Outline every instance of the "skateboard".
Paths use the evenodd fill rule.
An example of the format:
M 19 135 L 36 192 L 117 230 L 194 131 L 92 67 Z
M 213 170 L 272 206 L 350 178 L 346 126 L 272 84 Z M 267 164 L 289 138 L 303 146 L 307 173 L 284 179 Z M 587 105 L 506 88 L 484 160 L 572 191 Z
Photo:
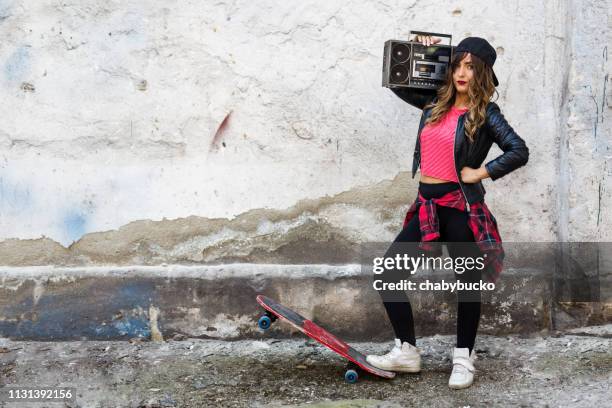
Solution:
M 349 360 L 344 377 L 348 383 L 355 383 L 359 377 L 359 369 L 384 378 L 393 378 L 395 373 L 377 368 L 366 361 L 366 357 L 346 343 L 319 326 L 290 309 L 263 295 L 258 295 L 256 299 L 259 304 L 263 307 L 265 311 L 258 321 L 258 325 L 262 330 L 266 330 L 270 328 L 271 324 L 279 318 L 289 323 L 294 327 L 313 339 L 345 358 Z

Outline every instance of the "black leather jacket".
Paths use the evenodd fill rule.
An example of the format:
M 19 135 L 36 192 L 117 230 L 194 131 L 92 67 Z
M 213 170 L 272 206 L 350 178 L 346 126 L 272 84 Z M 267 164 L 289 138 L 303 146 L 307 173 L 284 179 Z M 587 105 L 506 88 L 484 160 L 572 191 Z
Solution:
M 480 168 L 494 141 L 503 150 L 503 154 L 485 164 L 486 169 L 492 180 L 496 180 L 524 165 L 528 162 L 529 150 L 524 141 L 506 121 L 497 104 L 493 102 L 488 103 L 485 124 L 477 130 L 473 144 L 464 135 L 464 124 L 465 114 L 459 115 L 455 137 L 454 157 L 458 180 L 469 207 L 470 204 L 483 200 L 486 192 L 481 181 L 474 183 L 464 183 L 461 179 L 461 169 L 466 166 L 473 168 Z M 436 92 L 411 88 L 392 88 L 392 91 L 404 101 L 422 110 L 415 148 L 412 171 L 413 179 L 420 164 L 420 135 L 426 120 L 431 115 L 431 108 L 423 109 L 427 104 L 436 99 Z

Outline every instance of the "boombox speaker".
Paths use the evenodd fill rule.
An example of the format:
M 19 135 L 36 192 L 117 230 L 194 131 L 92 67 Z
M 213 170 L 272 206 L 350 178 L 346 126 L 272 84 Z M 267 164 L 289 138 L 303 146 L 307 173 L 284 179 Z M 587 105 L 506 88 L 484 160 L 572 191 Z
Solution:
M 453 46 L 451 46 L 452 36 L 444 34 L 415 31 L 410 31 L 410 34 L 428 35 L 449 38 L 449 45 L 443 45 L 437 44 L 426 46 L 419 42 L 411 41 L 387 40 L 384 46 L 382 87 L 395 88 L 411 88 L 436 89 L 444 83 L 453 53 Z

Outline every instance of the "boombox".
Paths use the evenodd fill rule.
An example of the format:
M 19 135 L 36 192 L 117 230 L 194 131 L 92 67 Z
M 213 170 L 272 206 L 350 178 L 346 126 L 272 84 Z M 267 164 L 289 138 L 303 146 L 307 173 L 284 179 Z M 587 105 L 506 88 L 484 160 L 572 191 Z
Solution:
M 383 87 L 394 88 L 413 88 L 436 89 L 444 83 L 449 68 L 454 46 L 451 46 L 452 36 L 443 34 L 415 31 L 410 31 L 410 34 L 426 35 L 449 38 L 449 45 L 434 44 L 427 47 L 419 42 L 411 41 L 387 40 L 384 45 L 383 68 Z

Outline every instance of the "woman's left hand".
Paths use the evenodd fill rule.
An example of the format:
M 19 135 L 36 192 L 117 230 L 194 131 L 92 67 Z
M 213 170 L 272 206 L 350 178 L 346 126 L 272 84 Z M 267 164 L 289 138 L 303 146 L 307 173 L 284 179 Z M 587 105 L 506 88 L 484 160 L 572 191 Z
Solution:
M 466 166 L 461 169 L 461 178 L 462 182 L 467 183 L 476 183 L 483 179 L 488 177 L 488 173 L 484 167 L 478 169 L 474 169 Z

